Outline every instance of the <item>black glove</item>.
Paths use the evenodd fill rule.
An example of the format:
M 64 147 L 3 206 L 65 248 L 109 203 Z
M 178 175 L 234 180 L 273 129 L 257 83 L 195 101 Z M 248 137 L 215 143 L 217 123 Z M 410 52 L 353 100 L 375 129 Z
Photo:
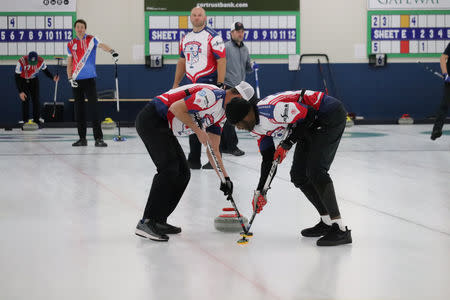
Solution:
M 221 182 L 220 186 L 220 190 L 223 191 L 224 195 L 227 196 L 232 194 L 233 190 L 233 184 L 229 177 L 225 177 L 225 182 Z
M 224 83 L 220 82 L 217 82 L 216 86 L 222 89 L 225 89 L 225 87 Z
M 119 54 L 114 50 L 112 49 L 111 48 L 110 53 L 112 56 L 114 62 L 117 63 L 119 58 Z

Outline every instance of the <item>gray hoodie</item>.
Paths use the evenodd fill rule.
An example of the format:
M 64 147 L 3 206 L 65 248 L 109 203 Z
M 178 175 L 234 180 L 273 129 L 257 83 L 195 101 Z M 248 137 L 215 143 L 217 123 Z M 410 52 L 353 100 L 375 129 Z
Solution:
M 230 40 L 225 43 L 226 55 L 226 73 L 224 83 L 227 87 L 234 87 L 240 83 L 241 81 L 245 81 L 246 72 L 251 74 L 252 70 L 250 60 L 249 51 L 242 41 L 239 47 L 234 41 Z

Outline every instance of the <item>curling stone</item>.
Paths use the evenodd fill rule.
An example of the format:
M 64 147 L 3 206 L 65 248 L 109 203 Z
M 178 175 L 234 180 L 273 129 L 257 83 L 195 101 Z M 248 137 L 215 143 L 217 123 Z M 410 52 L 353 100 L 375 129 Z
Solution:
M 37 123 L 36 123 L 31 119 L 26 123 L 24 123 L 22 129 L 25 131 L 34 131 L 38 129 L 39 129 L 39 127 Z
M 398 124 L 403 125 L 409 125 L 414 123 L 414 119 L 408 114 L 403 114 L 398 120 Z
M 346 127 L 351 127 L 355 124 L 354 123 L 353 119 L 349 116 L 347 116 L 346 121 Z
M 225 213 L 226 214 L 222 214 L 215 218 L 214 222 L 214 226 L 218 231 L 225 232 L 241 232 L 242 228 L 238 219 L 236 213 Z M 235 212 L 234 208 L 223 208 L 223 212 Z M 245 226 L 248 226 L 248 220 L 245 216 L 241 215 L 242 218 Z
M 116 127 L 116 123 L 110 118 L 106 118 L 104 119 L 106 120 L 102 121 L 101 126 L 103 130 L 114 129 Z

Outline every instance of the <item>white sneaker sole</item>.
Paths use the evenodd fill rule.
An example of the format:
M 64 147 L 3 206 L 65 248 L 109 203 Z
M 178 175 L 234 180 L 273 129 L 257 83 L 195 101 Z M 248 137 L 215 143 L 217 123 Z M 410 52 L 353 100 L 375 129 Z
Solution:
M 168 239 L 164 239 L 157 236 L 151 235 L 144 231 L 139 229 L 136 229 L 135 234 L 141 237 L 151 239 L 151 240 L 164 242 L 168 241 Z

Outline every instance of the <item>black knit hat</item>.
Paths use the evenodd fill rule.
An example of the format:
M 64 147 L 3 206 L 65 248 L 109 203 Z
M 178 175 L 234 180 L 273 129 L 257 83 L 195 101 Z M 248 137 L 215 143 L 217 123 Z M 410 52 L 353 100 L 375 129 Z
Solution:
M 249 112 L 252 106 L 248 101 L 241 98 L 235 97 L 237 98 L 234 98 L 227 104 L 226 109 L 226 115 L 227 119 L 230 123 L 234 125 L 244 119 Z

